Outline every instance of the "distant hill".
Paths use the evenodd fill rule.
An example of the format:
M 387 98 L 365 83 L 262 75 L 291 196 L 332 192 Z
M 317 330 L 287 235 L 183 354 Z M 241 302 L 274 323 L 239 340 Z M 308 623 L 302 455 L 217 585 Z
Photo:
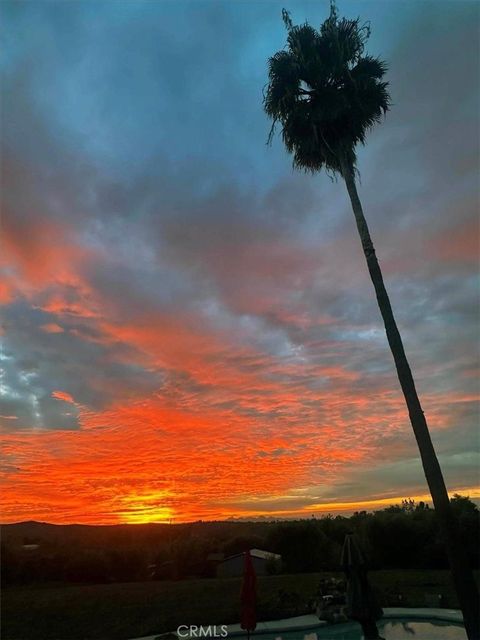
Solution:
M 225 539 L 245 535 L 257 535 L 264 536 L 275 523 L 265 522 L 226 521 L 222 522 L 199 522 L 179 524 L 167 524 L 159 523 L 137 524 L 95 525 L 72 524 L 60 525 L 34 521 L 21 522 L 1 525 L 2 542 L 7 545 L 22 545 L 25 541 L 37 543 L 41 542 L 48 545 L 74 545 L 81 548 L 86 547 L 103 547 L 129 545 L 135 544 L 148 546 L 162 543 L 169 539 L 192 537 Z
M 200 522 L 184 524 L 157 524 L 81 525 L 77 524 L 61 525 L 31 521 L 1 525 L 1 559 L 3 584 L 30 584 L 46 582 L 95 583 L 185 577 L 190 576 L 208 577 L 214 574 L 216 568 L 211 555 L 228 555 L 253 547 L 264 548 L 263 544 L 274 523 L 224 522 Z
M 169 525 L 163 524 L 129 525 L 125 524 L 113 525 L 90 525 L 74 524 L 60 525 L 34 521 L 23 522 L 1 525 L 2 542 L 6 544 L 21 544 L 26 540 L 51 544 L 73 544 L 81 546 L 103 546 L 109 543 L 118 543 L 124 541 L 129 541 L 133 538 L 147 542 L 150 538 L 162 538 Z

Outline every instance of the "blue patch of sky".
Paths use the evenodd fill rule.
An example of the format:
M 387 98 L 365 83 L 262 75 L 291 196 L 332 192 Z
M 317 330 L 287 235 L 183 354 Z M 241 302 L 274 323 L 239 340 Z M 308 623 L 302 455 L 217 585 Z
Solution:
M 158 2 L 127 2 L 26 2 L 7 11 L 19 38 L 7 40 L 6 66 L 18 64 L 20 56 L 32 68 L 33 100 L 52 129 L 60 136 L 65 147 L 82 148 L 101 172 L 117 179 L 132 179 L 150 169 L 154 162 L 179 171 L 185 166 L 208 165 L 212 170 L 202 180 L 213 189 L 219 181 L 233 181 L 241 188 L 266 189 L 290 170 L 290 162 L 279 141 L 270 149 L 264 145 L 270 124 L 262 112 L 261 97 L 266 78 L 266 59 L 285 44 L 285 33 L 281 18 L 282 3 Z M 399 31 L 398 21 L 406 21 L 414 3 L 393 3 L 349 2 L 340 4 L 340 11 L 350 16 L 363 15 L 372 21 L 371 50 L 388 54 L 394 33 Z M 318 26 L 328 13 L 328 2 L 310 3 L 292 5 L 292 17 L 297 23 L 306 19 Z

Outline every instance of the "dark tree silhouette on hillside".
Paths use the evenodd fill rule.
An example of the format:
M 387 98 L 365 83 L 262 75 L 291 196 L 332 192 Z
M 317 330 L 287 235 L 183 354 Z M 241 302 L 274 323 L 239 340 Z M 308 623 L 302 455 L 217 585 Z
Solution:
M 356 187 L 356 146 L 365 143 L 367 132 L 382 119 L 390 105 L 388 83 L 383 80 L 386 70 L 384 62 L 365 53 L 365 45 L 369 35 L 369 25 L 361 25 L 359 20 L 340 19 L 332 2 L 329 16 L 318 31 L 307 23 L 299 26 L 294 25 L 287 10 L 282 13 L 287 32 L 287 46 L 269 59 L 268 68 L 269 80 L 264 96 L 264 109 L 273 122 L 269 137 L 271 141 L 277 123 L 281 126 L 281 134 L 286 148 L 293 156 L 294 167 L 313 174 L 323 168 L 331 175 L 340 175 L 346 184 L 369 272 L 374 288 L 414 433 L 417 441 L 425 474 L 442 532 L 469 639 L 478 640 L 480 635 L 478 591 L 463 547 L 455 517 L 450 505 L 448 494 L 397 326 Z

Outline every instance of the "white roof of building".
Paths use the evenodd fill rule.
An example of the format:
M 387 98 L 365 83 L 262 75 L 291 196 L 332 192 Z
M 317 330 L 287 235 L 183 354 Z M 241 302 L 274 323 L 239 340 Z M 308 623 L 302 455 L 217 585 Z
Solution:
M 281 555 L 271 552 L 263 550 L 257 549 L 250 549 L 250 556 L 265 559 L 281 559 Z
M 255 558 L 263 559 L 268 560 L 270 559 L 281 560 L 281 555 L 271 552 L 263 550 L 257 549 L 250 549 L 250 555 Z M 222 562 L 224 562 L 244 555 L 243 552 L 225 558 Z

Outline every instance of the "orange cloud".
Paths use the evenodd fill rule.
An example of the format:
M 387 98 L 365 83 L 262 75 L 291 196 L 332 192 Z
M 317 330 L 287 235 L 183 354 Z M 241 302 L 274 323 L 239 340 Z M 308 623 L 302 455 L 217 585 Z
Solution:
M 55 323 L 48 323 L 40 326 L 41 330 L 42 330 L 47 333 L 51 333 L 53 334 L 58 333 L 62 333 L 65 331 L 62 327 Z
M 2 223 L 3 248 L 9 263 L 19 269 L 26 279 L 33 284 L 45 283 L 57 275 L 60 268 L 65 269 L 72 258 L 80 258 L 84 251 L 68 241 L 68 227 L 52 221 L 45 217 L 31 218 L 25 221 L 20 218 L 10 214 L 6 210 Z
M 386 442 L 396 442 L 388 454 L 394 459 L 412 451 L 413 442 L 404 405 L 392 373 L 370 377 L 344 356 L 348 348 L 359 349 L 359 345 L 307 338 L 298 354 L 287 345 L 281 356 L 257 345 L 254 329 L 237 320 L 217 326 L 197 305 L 187 310 L 146 301 L 125 309 L 132 291 L 125 287 L 119 300 L 98 289 L 81 274 L 83 261 L 105 257 L 81 247 L 71 227 L 38 217 L 28 228 L 30 241 L 23 243 L 25 227 L 9 219 L 7 230 L 7 249 L 17 274 L 15 284 L 37 312 L 52 317 L 39 327 L 45 334 L 63 333 L 98 349 L 99 359 L 84 372 L 91 388 L 103 398 L 102 408 L 89 408 L 75 392 L 54 389 L 50 397 L 78 408 L 80 429 L 67 431 L 29 429 L 4 434 L 4 453 L 10 462 L 3 475 L 2 516 L 4 520 L 36 519 L 57 522 L 112 523 L 120 522 L 179 521 L 249 515 L 288 515 L 360 508 L 360 504 L 387 505 L 392 493 L 369 502 L 312 502 L 304 507 L 276 508 L 277 503 L 302 488 L 334 485 L 339 478 L 348 478 L 349 469 L 368 467 Z M 325 247 L 321 266 L 316 251 L 301 251 L 299 247 L 273 243 L 267 246 L 252 243 L 247 252 L 233 251 L 220 281 L 229 313 L 252 316 L 303 332 L 320 327 L 329 327 L 336 321 L 328 313 L 312 312 L 295 301 L 299 286 L 313 286 L 317 267 L 341 289 L 351 282 L 350 267 L 328 267 L 338 247 Z M 451 427 L 451 407 L 476 402 L 475 393 L 442 393 L 422 396 L 434 430 Z M 136 385 L 135 370 L 158 375 L 158 386 L 148 392 Z M 109 364 L 135 366 L 127 379 L 103 374 Z M 344 252 L 360 251 L 357 242 L 344 240 Z M 237 287 L 230 286 L 245 267 L 248 277 Z M 287 282 L 286 304 L 280 286 Z M 213 266 L 219 255 L 207 255 Z
M 35 519 L 59 522 L 110 523 L 120 522 L 179 521 L 270 513 L 280 515 L 302 513 L 302 508 L 275 509 L 275 500 L 301 487 L 332 484 L 353 466 L 369 465 L 387 439 L 410 433 L 404 403 L 391 375 L 384 380 L 376 374 L 374 386 L 363 380 L 358 372 L 345 366 L 289 357 L 278 357 L 254 348 L 234 328 L 214 329 L 200 315 L 179 317 L 166 311 L 139 309 L 128 322 L 114 317 L 106 303 L 99 307 L 98 295 L 77 279 L 69 298 L 48 298 L 42 307 L 60 318 L 79 317 L 96 329 L 93 337 L 80 331 L 78 335 L 99 345 L 122 346 L 111 357 L 138 365 L 141 369 L 161 372 L 162 381 L 154 392 L 125 391 L 125 381 L 104 380 L 94 366 L 89 372 L 89 383 L 111 400 L 100 411 L 80 406 L 68 391 L 54 390 L 51 397 L 79 407 L 79 431 L 25 431 L 5 434 L 5 452 L 13 468 L 3 478 L 2 511 L 4 520 Z M 423 397 L 435 429 L 449 427 L 450 406 L 475 401 L 474 394 L 454 393 Z M 340 502 L 316 503 L 304 508 L 311 512 L 353 508 L 358 504 Z M 390 455 L 401 456 L 406 450 L 400 437 Z M 331 354 L 338 344 L 315 345 Z
M 0 280 L 0 303 L 5 304 L 10 303 L 14 296 L 14 288 L 11 282 L 6 279 Z
M 209 366 L 207 354 L 223 351 L 220 343 L 209 343 L 206 336 L 177 327 L 180 338 L 176 342 L 167 322 L 156 332 L 125 327 L 114 327 L 117 338 L 133 340 L 156 360 L 163 353 L 163 363 L 172 367 L 175 360 L 200 383 L 212 386 L 211 394 L 189 393 L 169 388 L 126 402 L 117 401 L 105 410 L 94 412 L 82 407 L 80 414 L 81 430 L 72 432 L 33 432 L 5 435 L 5 452 L 13 459 L 18 470 L 4 479 L 2 514 L 6 520 L 32 518 L 61 522 L 107 523 L 218 518 L 261 513 L 254 506 L 256 496 L 278 496 L 295 488 L 331 482 L 352 465 L 368 464 L 377 446 L 376 439 L 407 428 L 403 404 L 397 393 L 376 389 L 368 393 L 354 391 L 349 386 L 355 377 L 341 368 L 325 368 L 323 374 L 334 378 L 335 384 L 319 393 L 292 381 L 302 368 L 286 365 L 287 378 L 270 381 L 271 375 L 279 375 L 281 367 L 264 358 L 262 367 L 244 371 L 234 368 L 261 356 L 242 351 L 233 354 L 221 367 Z M 57 390 L 51 396 L 66 402 L 75 402 L 69 393 Z M 233 499 L 243 500 L 247 497 L 251 503 L 248 508 L 229 507 Z M 313 404 L 324 405 L 324 417 L 321 421 Z M 329 502 L 324 510 L 333 509 Z
M 68 403 L 75 404 L 75 402 L 73 398 L 69 393 L 62 391 L 53 391 L 51 395 L 54 398 Z
M 480 226 L 476 218 L 459 226 L 455 226 L 434 235 L 428 244 L 429 250 L 432 255 L 443 262 L 448 262 L 469 263 L 478 264 L 480 252 Z

